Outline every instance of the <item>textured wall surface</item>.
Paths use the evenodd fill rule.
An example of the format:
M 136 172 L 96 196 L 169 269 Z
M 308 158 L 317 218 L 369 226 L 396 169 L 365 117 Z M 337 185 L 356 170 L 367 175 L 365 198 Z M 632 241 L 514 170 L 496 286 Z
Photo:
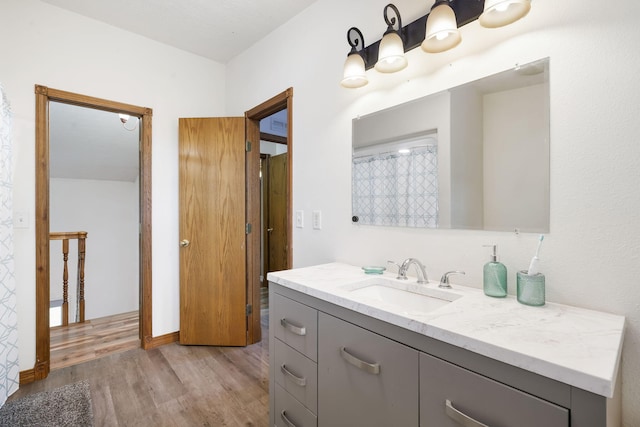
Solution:
M 383 264 L 389 259 L 419 258 L 426 264 L 430 278 L 437 280 L 443 272 L 455 269 L 465 270 L 467 275 L 453 279 L 458 283 L 481 287 L 483 265 L 489 258 L 484 244 L 497 244 L 500 257 L 509 270 L 509 292 L 515 294 L 515 272 L 527 268 L 536 246 L 538 235 L 454 230 L 423 230 L 354 226 L 350 221 L 350 183 L 351 118 L 385 108 L 544 57 L 550 57 L 551 187 L 550 228 L 541 251 L 541 268 L 547 277 L 547 300 L 624 315 L 627 320 L 622 366 L 624 426 L 640 426 L 640 278 L 640 171 L 640 118 L 640 83 L 637 77 L 640 64 L 638 49 L 640 4 L 632 0 L 619 1 L 615 7 L 603 8 L 596 2 L 535 0 L 528 17 L 511 26 L 490 30 L 473 23 L 462 28 L 462 43 L 454 50 L 439 54 L 426 54 L 418 48 L 408 53 L 409 66 L 394 76 L 368 71 L 369 85 L 355 90 L 341 89 L 342 66 L 349 49 L 345 35 L 348 27 L 359 26 L 368 45 L 381 37 L 385 29 L 382 13 L 386 0 L 349 1 L 322 0 L 228 64 L 227 97 L 230 114 L 238 114 L 291 85 L 294 89 L 293 134 L 294 210 L 304 210 L 308 225 L 312 210 L 322 210 L 323 230 L 294 229 L 294 262 L 297 267 L 336 260 L 362 265 Z M 430 5 L 408 0 L 395 1 L 405 24 L 426 13 Z

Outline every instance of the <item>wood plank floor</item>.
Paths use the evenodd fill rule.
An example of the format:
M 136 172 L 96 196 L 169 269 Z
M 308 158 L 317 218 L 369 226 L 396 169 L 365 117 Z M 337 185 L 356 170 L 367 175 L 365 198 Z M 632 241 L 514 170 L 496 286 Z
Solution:
M 90 384 L 95 426 L 201 426 L 256 427 L 268 425 L 268 302 L 261 307 L 263 340 L 259 343 L 244 347 L 183 346 L 175 343 L 145 351 L 138 348 L 106 356 L 80 364 L 51 371 L 47 379 L 22 386 L 9 400 L 86 379 Z
M 97 319 L 88 320 L 83 323 L 74 323 L 67 326 L 59 326 L 50 329 L 50 369 L 53 370 L 70 366 L 89 361 L 107 355 L 140 347 L 139 330 L 139 317 L 138 310 Z

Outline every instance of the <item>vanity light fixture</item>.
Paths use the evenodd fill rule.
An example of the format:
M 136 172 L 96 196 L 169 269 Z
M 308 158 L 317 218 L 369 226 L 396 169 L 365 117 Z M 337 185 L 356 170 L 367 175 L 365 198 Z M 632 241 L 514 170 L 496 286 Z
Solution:
M 421 45 L 422 49 L 426 52 L 432 53 L 436 53 L 445 51 L 455 47 L 461 42 L 461 35 L 457 25 L 455 13 L 451 7 L 449 0 L 439 0 L 434 3 L 428 16 L 427 17 L 425 38 Z
M 514 22 L 522 18 L 529 12 L 531 5 L 531 0 L 485 0 L 483 13 L 479 18 L 480 25 L 487 28 L 495 28 L 504 26 Z
M 495 28 L 510 24 L 527 15 L 531 6 L 531 0 L 436 0 L 429 13 L 402 27 L 400 13 L 395 5 L 389 3 L 384 9 L 384 19 L 388 26 L 383 38 L 368 46 L 364 46 L 364 39 L 361 32 L 355 26 L 349 29 L 347 36 L 351 49 L 344 66 L 342 86 L 349 88 L 362 87 L 368 83 L 368 79 L 362 69 L 363 62 L 365 71 L 374 68 L 379 72 L 390 73 L 402 70 L 408 65 L 404 53 L 419 46 L 426 52 L 435 53 L 446 51 L 458 45 L 462 41 L 459 28 L 476 20 L 485 28 Z M 353 31 L 360 37 L 355 40 L 351 38 Z M 396 15 L 389 20 L 388 11 L 392 12 Z M 394 29 L 397 21 L 398 29 Z
M 365 45 L 363 36 L 360 30 L 355 27 L 351 27 L 347 32 L 347 39 L 351 48 L 344 65 L 344 69 L 343 78 L 341 82 L 341 86 L 348 88 L 357 88 L 368 84 L 368 79 L 366 75 L 365 62 L 361 54 L 364 50 Z M 355 33 L 356 37 L 352 40 L 352 33 Z
M 387 73 L 391 73 L 399 71 L 405 68 L 408 63 L 405 54 L 404 42 L 401 35 L 402 29 L 401 16 L 396 6 L 392 4 L 388 4 L 384 9 L 384 19 L 388 26 L 379 46 L 378 59 L 375 65 L 375 69 L 380 72 Z M 388 10 L 392 10 L 396 16 L 389 19 L 388 14 Z M 393 29 L 397 21 L 398 25 L 398 30 Z

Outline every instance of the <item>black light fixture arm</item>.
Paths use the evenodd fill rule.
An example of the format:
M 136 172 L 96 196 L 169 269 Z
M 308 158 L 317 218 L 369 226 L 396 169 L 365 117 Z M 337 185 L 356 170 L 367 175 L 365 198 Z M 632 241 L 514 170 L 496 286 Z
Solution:
M 358 53 L 358 51 L 363 51 L 365 48 L 364 38 L 362 32 L 356 27 L 351 27 L 347 32 L 347 38 L 348 42 L 351 47 L 351 52 L 350 50 L 349 55 L 354 53 Z M 354 38 L 352 38 L 352 33 L 355 32 L 356 34 Z
M 404 42 L 404 51 L 406 52 L 420 46 L 425 37 L 426 24 L 428 13 L 414 21 L 403 27 L 400 19 L 400 15 L 396 6 L 391 3 L 384 8 L 384 19 L 388 26 L 386 34 L 390 31 L 397 31 Z M 449 0 L 449 4 L 455 13 L 458 28 L 476 20 L 483 13 L 484 7 L 484 0 Z M 370 69 L 374 67 L 378 57 L 380 39 L 370 45 L 363 48 L 360 52 L 365 62 L 365 69 Z M 388 20 L 387 9 L 392 9 L 397 17 L 398 23 L 398 30 L 393 29 L 396 23 L 395 16 Z
M 388 26 L 387 31 L 386 29 L 385 35 L 389 33 L 393 32 L 397 32 L 402 39 L 402 23 L 400 14 L 398 8 L 393 4 L 388 4 L 384 9 L 383 13 L 385 22 Z M 389 20 L 388 13 L 389 8 L 394 12 L 395 16 L 390 19 Z M 395 27 L 397 18 L 398 30 L 396 31 L 394 27 Z

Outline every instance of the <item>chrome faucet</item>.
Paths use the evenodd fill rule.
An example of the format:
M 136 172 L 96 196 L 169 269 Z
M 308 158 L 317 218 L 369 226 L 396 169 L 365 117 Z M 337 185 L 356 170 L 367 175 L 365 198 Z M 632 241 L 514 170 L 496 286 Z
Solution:
M 417 283 L 423 284 L 428 283 L 428 279 L 425 267 L 420 261 L 414 258 L 406 258 L 401 265 L 398 270 L 398 275 L 397 279 L 404 280 L 408 280 L 406 275 L 409 268 L 412 264 L 415 264 L 418 277 Z
M 443 276 L 442 275 L 439 285 L 440 288 L 445 288 L 450 289 L 452 288 L 449 282 L 449 276 L 453 274 L 459 274 L 463 275 L 466 273 L 463 271 L 451 271 L 444 273 Z

